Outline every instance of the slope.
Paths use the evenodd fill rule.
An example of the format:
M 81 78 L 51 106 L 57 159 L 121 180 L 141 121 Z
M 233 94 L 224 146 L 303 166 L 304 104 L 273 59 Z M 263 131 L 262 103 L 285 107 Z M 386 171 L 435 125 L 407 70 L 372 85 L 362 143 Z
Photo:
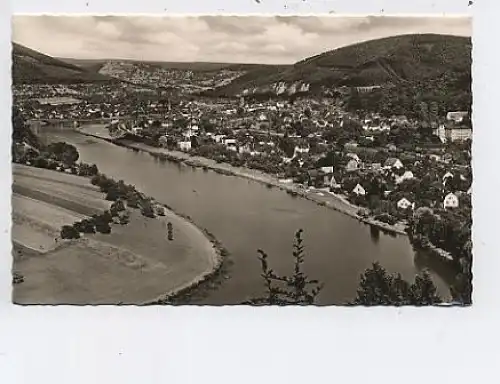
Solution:
M 104 82 L 112 80 L 111 78 L 54 58 L 31 49 L 16 43 L 12 43 L 12 74 L 13 84 L 20 84 L 43 83 L 51 84 L 56 83 L 77 83 Z
M 406 83 L 410 84 L 440 78 L 446 75 L 450 80 L 470 76 L 471 66 L 471 39 L 464 37 L 428 34 L 403 35 L 368 41 L 326 52 L 303 60 L 290 67 L 265 73 L 259 69 L 252 71 L 236 79 L 226 87 L 216 90 L 220 94 L 231 94 L 240 93 L 246 89 L 259 88 L 265 90 L 280 82 L 288 84 L 299 82 L 309 84 L 312 91 L 334 86 L 363 86 Z

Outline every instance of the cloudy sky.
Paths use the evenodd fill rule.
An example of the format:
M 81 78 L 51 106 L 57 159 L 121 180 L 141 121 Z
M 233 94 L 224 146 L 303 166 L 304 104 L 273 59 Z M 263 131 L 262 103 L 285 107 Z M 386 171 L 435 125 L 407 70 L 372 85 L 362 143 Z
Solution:
M 288 64 L 325 51 L 358 42 L 388 36 L 413 33 L 432 33 L 471 36 L 472 23 L 470 18 L 434 17 L 430 18 L 400 17 L 252 17 L 221 16 L 189 17 L 63 16 L 62 16 L 14 16 L 13 21 L 12 40 L 49 55 L 60 57 L 87 59 L 119 58 L 158 61 L 173 61 L 188 62 L 193 61 L 218 62 Z

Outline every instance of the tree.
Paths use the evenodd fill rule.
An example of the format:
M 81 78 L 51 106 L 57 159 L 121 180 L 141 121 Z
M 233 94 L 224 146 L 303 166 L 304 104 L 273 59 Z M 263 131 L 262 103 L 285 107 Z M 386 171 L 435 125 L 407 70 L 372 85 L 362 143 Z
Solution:
M 111 233 L 111 226 L 106 221 L 100 220 L 96 222 L 96 231 L 100 233 L 107 234 Z
M 12 144 L 14 149 L 15 143 L 22 142 L 26 142 L 36 148 L 40 148 L 40 143 L 37 137 L 26 123 L 19 108 L 13 105 L 11 118 L 12 124 Z
M 252 299 L 246 304 L 257 305 L 312 305 L 322 289 L 323 285 L 316 280 L 311 280 L 306 276 L 302 270 L 302 265 L 304 262 L 304 252 L 302 234 L 303 230 L 298 230 L 295 235 L 295 241 L 293 246 L 294 272 L 291 276 L 285 276 L 277 275 L 269 266 L 268 261 L 268 256 L 263 250 L 258 250 L 259 255 L 259 259 L 261 263 L 262 275 L 266 289 L 266 296 L 259 298 Z
M 404 305 L 433 305 L 441 303 L 441 298 L 436 294 L 437 290 L 428 273 L 424 272 L 416 277 L 415 282 L 411 285 L 402 278 L 400 274 L 393 275 L 388 273 L 378 262 L 374 262 L 371 268 L 367 269 L 361 277 L 360 284 L 356 298 L 353 303 L 356 305 L 393 305 L 399 306 Z
M 51 156 L 53 156 L 56 160 L 61 161 L 66 165 L 70 166 L 74 164 L 79 158 L 79 154 L 77 149 L 72 145 L 68 144 L 64 142 L 58 142 L 50 144 L 47 148 L 47 150 Z
M 123 201 L 124 200 L 119 199 L 117 200 L 111 204 L 110 208 L 110 212 L 112 216 L 118 216 L 120 212 L 125 210 L 125 205 Z
M 78 239 L 80 238 L 80 234 L 77 229 L 76 230 L 73 226 L 65 225 L 64 225 L 61 230 L 61 232 L 60 234 L 62 239 Z
M 94 220 L 92 219 L 84 219 L 74 224 L 74 227 L 78 232 L 83 233 L 95 233 L 95 227 Z

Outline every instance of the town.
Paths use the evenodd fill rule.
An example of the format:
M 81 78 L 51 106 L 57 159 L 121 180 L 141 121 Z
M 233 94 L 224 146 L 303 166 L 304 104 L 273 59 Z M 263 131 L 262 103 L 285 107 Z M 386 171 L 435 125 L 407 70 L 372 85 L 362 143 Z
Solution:
M 344 102 L 329 98 L 312 98 L 302 97 L 281 99 L 255 100 L 242 96 L 232 100 L 201 97 L 170 98 L 159 92 L 138 87 L 101 85 L 70 86 L 60 85 L 43 86 L 29 85 L 14 88 L 15 101 L 24 115 L 36 125 L 60 123 L 77 125 L 87 121 L 99 122 L 105 125 L 113 137 L 143 142 L 150 146 L 176 150 L 240 167 L 246 167 L 264 172 L 285 185 L 292 184 L 302 189 L 315 191 L 318 195 L 331 194 L 347 200 L 360 208 L 360 213 L 371 216 L 376 220 L 404 228 L 407 220 L 418 207 L 438 209 L 470 210 L 470 201 L 472 174 L 470 165 L 472 128 L 469 111 L 444 111 L 440 114 L 428 110 L 423 119 L 348 111 Z M 421 108 L 429 110 L 425 104 Z

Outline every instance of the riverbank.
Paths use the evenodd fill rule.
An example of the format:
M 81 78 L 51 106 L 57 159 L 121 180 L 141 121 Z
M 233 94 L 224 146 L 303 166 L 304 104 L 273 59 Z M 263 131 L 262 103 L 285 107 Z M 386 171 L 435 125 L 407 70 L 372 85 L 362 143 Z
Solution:
M 325 190 L 313 189 L 306 189 L 293 184 L 288 184 L 281 182 L 277 178 L 263 172 L 243 167 L 235 167 L 226 163 L 218 163 L 214 160 L 202 157 L 194 156 L 184 152 L 149 146 L 145 144 L 121 139 L 115 139 L 108 135 L 102 132 L 90 132 L 80 128 L 75 130 L 81 134 L 110 142 L 120 146 L 149 153 L 154 156 L 162 156 L 167 160 L 185 164 L 197 168 L 201 168 L 205 170 L 210 170 L 224 175 L 240 177 L 261 183 L 270 187 L 277 188 L 290 194 L 313 202 L 317 204 L 342 213 L 356 219 L 361 222 L 378 228 L 384 232 L 406 236 L 406 227 L 400 223 L 392 225 L 378 221 L 370 217 L 359 216 L 358 212 L 363 208 L 352 204 L 343 196 Z
M 111 234 L 87 234 L 82 239 L 68 241 L 60 238 L 61 225 L 71 225 L 76 221 L 109 208 L 110 202 L 105 200 L 98 188 L 91 185 L 89 179 L 60 172 L 13 164 L 13 226 L 12 233 L 14 256 L 13 270 L 24 277 L 24 281 L 14 286 L 13 301 L 18 304 L 148 304 L 160 301 L 168 302 L 184 296 L 192 290 L 200 287 L 218 273 L 222 266 L 227 253 L 216 239 L 204 230 L 199 228 L 190 220 L 166 206 L 165 215 L 153 219 L 142 216 L 139 211 L 130 209 L 130 222 L 126 225 L 113 225 Z M 166 224 L 171 222 L 173 229 L 173 240 L 166 240 Z

